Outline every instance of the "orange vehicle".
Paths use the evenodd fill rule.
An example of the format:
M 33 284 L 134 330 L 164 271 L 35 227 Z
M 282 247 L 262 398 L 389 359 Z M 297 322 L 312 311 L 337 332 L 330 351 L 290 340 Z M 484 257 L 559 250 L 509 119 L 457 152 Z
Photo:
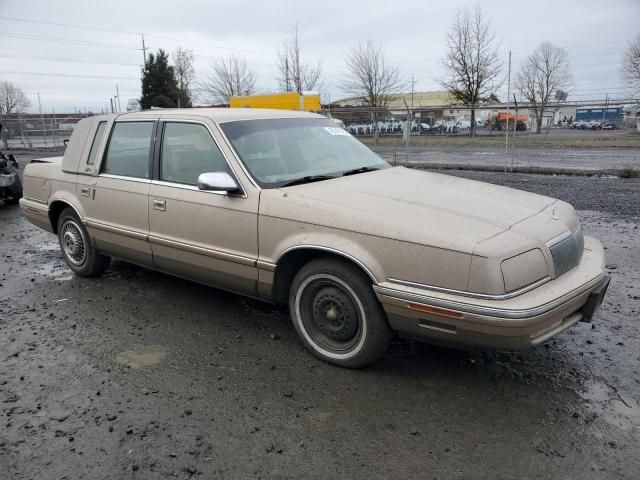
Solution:
M 520 114 L 516 115 L 513 113 L 505 111 L 501 111 L 496 114 L 490 115 L 486 122 L 486 126 L 491 130 L 498 130 L 503 131 L 507 129 L 512 129 L 515 121 L 516 123 L 516 131 L 526 131 L 527 129 L 528 114 Z

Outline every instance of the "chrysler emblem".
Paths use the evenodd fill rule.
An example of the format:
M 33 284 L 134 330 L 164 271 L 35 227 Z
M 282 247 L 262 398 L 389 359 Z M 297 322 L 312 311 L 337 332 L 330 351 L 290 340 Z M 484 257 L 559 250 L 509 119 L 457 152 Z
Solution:
M 552 208 L 552 218 L 555 220 L 559 220 L 559 217 L 556 216 L 556 205 L 554 204 Z

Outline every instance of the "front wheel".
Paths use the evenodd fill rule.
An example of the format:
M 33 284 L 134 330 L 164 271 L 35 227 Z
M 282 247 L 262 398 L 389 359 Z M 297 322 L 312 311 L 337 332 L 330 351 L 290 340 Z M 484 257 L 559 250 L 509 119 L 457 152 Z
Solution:
M 342 367 L 357 368 L 363 367 L 373 362 L 385 352 L 392 337 L 392 333 L 387 321 L 386 316 L 371 287 L 371 281 L 361 270 L 348 262 L 332 258 L 321 258 L 312 261 L 302 267 L 293 280 L 289 298 L 289 303 L 292 321 L 306 348 L 319 358 Z
M 110 258 L 99 253 L 94 247 L 87 232 L 75 211 L 71 208 L 66 208 L 61 214 L 58 220 L 57 228 L 60 246 L 64 257 L 69 267 L 79 276 L 87 277 L 98 276 L 105 270 L 109 263 Z

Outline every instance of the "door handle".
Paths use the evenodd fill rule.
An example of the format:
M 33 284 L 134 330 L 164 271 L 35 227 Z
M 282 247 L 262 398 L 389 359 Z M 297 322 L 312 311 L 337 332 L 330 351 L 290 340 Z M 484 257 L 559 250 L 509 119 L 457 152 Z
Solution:
M 91 191 L 90 187 L 82 187 L 80 190 L 81 195 L 86 196 L 90 196 Z
M 157 210 L 164 211 L 166 210 L 166 201 L 164 200 L 160 200 L 154 199 L 153 202 L 153 208 Z

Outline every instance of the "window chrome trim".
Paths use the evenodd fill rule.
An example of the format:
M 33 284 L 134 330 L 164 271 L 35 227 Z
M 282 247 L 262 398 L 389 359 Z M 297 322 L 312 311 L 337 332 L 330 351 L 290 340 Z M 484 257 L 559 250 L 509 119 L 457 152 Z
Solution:
M 235 198 L 247 198 L 247 195 L 242 188 L 242 194 L 231 194 L 227 192 L 208 190 L 202 190 L 194 185 L 184 184 L 176 182 L 172 182 L 160 180 L 151 180 L 150 184 L 154 185 L 163 186 L 181 189 L 200 192 L 208 194 L 212 194 L 221 196 L 225 196 Z
M 96 176 L 101 177 L 114 179 L 132 181 L 140 183 L 151 183 L 151 180 L 147 178 L 135 177 L 126 176 L 122 175 L 107 173 L 100 173 Z
M 414 282 L 391 278 L 387 278 L 388 282 L 400 285 L 437 292 L 442 293 L 480 299 L 495 300 L 504 300 L 516 297 L 536 288 L 546 283 L 551 280 L 551 277 L 547 276 L 517 290 L 503 294 L 485 294 L 452 289 Z
M 215 136 L 208 123 L 202 120 L 184 119 L 180 119 L 173 117 L 162 117 L 158 118 L 161 125 L 162 137 L 160 144 L 159 168 L 158 175 L 160 177 L 162 162 L 162 148 L 163 146 L 165 123 L 186 123 L 202 125 L 206 128 L 219 151 L 226 163 L 232 175 L 240 187 L 243 195 L 234 195 L 243 198 L 247 198 L 246 190 L 237 175 Z M 188 185 L 159 179 L 157 180 L 153 180 L 152 183 L 156 183 L 160 185 L 171 186 L 190 186 Z M 220 195 L 229 196 L 229 194 L 225 192 L 220 192 L 210 191 L 208 192 Z M 202 191 L 195 186 L 195 190 Z M 240 161 L 238 162 L 242 168 L 243 166 Z M 227 138 L 223 139 L 228 143 Z M 216 129 L 220 132 L 220 128 Z M 246 172 L 243 167 L 242 170 Z M 216 123 L 211 120 L 215 124 Z

